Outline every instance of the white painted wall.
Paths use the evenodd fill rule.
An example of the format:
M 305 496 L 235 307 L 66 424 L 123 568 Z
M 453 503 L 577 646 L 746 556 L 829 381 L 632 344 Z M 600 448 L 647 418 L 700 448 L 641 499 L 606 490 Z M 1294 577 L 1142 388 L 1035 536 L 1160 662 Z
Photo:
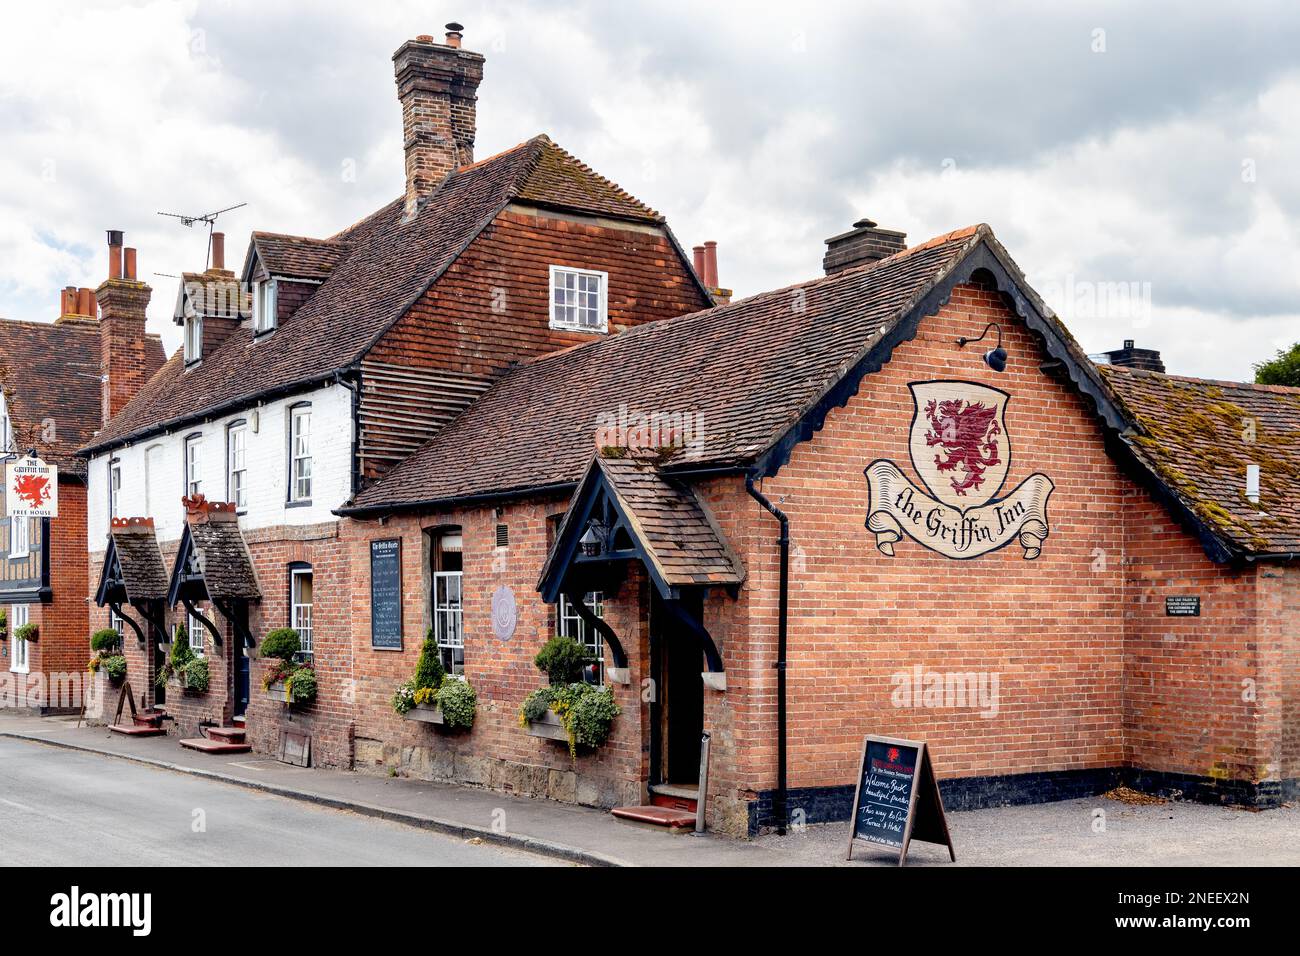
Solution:
M 119 517 L 153 517 L 159 542 L 179 540 L 183 527 L 184 442 L 187 435 L 201 431 L 203 492 L 209 500 L 227 501 L 226 450 L 227 425 L 241 419 L 250 423 L 247 439 L 248 498 L 246 512 L 239 517 L 243 529 L 256 529 L 284 525 L 308 525 L 337 520 L 331 511 L 344 503 L 350 494 L 353 438 L 351 392 L 343 386 L 331 384 L 323 388 L 267 403 L 258 408 L 257 432 L 252 431 L 252 408 L 201 424 L 189 425 L 168 435 L 151 437 L 111 453 L 122 468 L 122 484 L 117 513 Z M 310 401 L 312 410 L 313 492 L 310 506 L 287 506 L 289 407 Z M 110 454 L 99 454 L 89 461 L 88 546 L 92 552 L 104 549 L 109 519 L 108 471 Z

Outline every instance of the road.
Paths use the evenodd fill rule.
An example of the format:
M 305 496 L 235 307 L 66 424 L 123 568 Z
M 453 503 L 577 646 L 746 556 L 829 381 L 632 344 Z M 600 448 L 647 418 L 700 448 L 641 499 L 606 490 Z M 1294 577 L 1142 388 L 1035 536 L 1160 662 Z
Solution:
M 471 844 L 457 838 L 273 796 L 222 783 L 122 761 L 0 737 L 0 866 L 72 865 L 81 866 L 137 865 L 350 866 L 557 866 L 553 860 L 488 844 Z

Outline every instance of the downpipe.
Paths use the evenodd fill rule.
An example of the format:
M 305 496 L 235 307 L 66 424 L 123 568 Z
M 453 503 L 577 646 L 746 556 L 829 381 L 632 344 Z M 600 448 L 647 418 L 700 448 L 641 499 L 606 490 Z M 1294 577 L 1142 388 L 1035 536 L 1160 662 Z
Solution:
M 788 785 L 787 770 L 787 655 L 789 568 L 789 520 L 787 515 L 767 498 L 758 488 L 752 476 L 746 476 L 746 492 L 780 522 L 780 531 L 778 539 L 779 553 L 779 592 L 777 660 L 774 665 L 777 671 L 778 725 L 778 751 L 777 790 L 774 805 L 774 814 L 777 820 L 777 833 L 783 836 L 786 832 Z

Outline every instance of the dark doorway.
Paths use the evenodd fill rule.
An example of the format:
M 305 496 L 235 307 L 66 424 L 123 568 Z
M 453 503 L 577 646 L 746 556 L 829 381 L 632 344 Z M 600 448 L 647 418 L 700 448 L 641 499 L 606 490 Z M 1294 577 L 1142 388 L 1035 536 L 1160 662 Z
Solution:
M 248 630 L 248 607 L 243 601 L 237 603 L 234 613 L 242 626 L 231 631 L 229 638 L 234 658 L 234 673 L 233 716 L 240 717 L 246 713 L 250 696 L 250 673 L 251 661 L 241 635 Z
M 703 731 L 703 681 L 704 657 L 697 638 L 682 626 L 660 601 L 653 614 L 656 625 L 659 695 L 658 720 L 662 750 L 659 765 L 662 769 L 655 782 L 684 785 L 698 783 L 701 738 Z M 687 613 L 699 617 L 702 613 L 702 595 L 694 594 L 683 598 L 682 603 Z

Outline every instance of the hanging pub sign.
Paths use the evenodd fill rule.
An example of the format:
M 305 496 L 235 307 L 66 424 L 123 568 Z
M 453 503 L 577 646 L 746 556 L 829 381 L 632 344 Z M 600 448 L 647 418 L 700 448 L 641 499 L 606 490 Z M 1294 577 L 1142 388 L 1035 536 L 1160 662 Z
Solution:
M 54 518 L 58 516 L 58 491 L 57 468 L 36 457 L 21 457 L 9 462 L 6 469 L 5 497 L 6 515 L 11 518 Z
M 918 487 L 894 462 L 879 458 L 865 468 L 868 490 L 867 528 L 874 533 L 879 551 L 892 558 L 895 544 L 905 535 L 925 547 L 953 559 L 971 559 L 1018 541 L 1026 560 L 1037 559 L 1049 531 L 1047 504 L 1055 484 L 1044 474 L 1032 474 L 1012 490 L 999 497 L 1010 468 L 1011 444 L 1005 420 L 1009 394 L 987 386 L 964 381 L 928 381 L 909 383 L 914 405 L 909 447 L 911 464 L 925 488 Z
M 955 852 L 947 826 L 937 782 L 925 743 L 879 736 L 866 736 L 864 743 L 852 814 L 847 859 L 851 859 L 855 843 L 872 844 L 899 851 L 898 865 L 904 865 L 911 839 L 948 846 L 951 860 L 955 862 Z
M 372 649 L 402 650 L 402 613 L 400 559 L 400 538 L 370 541 L 370 576 Z

